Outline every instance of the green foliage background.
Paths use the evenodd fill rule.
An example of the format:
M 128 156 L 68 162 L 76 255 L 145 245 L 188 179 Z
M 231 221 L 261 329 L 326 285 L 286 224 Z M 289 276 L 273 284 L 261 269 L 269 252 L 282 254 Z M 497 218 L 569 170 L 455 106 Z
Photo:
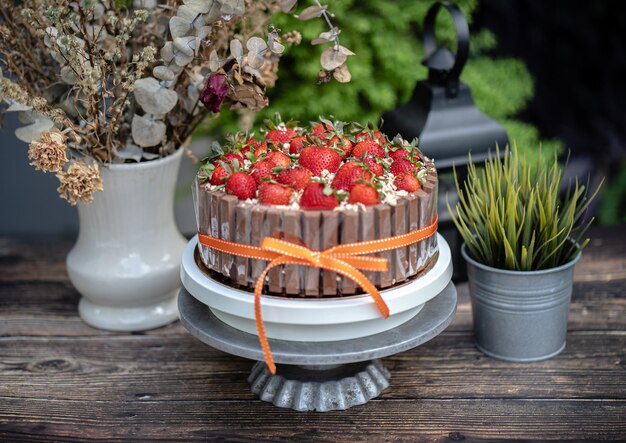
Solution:
M 427 77 L 427 69 L 420 64 L 424 56 L 421 43 L 422 23 L 433 0 L 402 0 L 392 1 L 370 0 L 334 0 L 326 2 L 334 15 L 333 22 L 341 29 L 340 42 L 357 54 L 349 58 L 348 65 L 353 77 L 351 84 L 340 84 L 335 81 L 324 85 L 316 85 L 320 54 L 326 45 L 312 46 L 308 43 L 327 27 L 321 18 L 305 22 L 295 19 L 292 14 L 278 14 L 271 22 L 284 32 L 299 30 L 303 36 L 302 44 L 288 48 L 279 68 L 277 86 L 269 92 L 270 106 L 257 116 L 256 124 L 278 111 L 285 117 L 305 122 L 316 119 L 318 115 L 331 115 L 343 120 L 378 122 L 383 112 L 407 101 L 410 97 L 417 80 Z M 533 81 L 523 62 L 509 58 L 494 59 L 486 53 L 497 45 L 495 36 L 487 30 L 473 30 L 471 40 L 471 55 L 461 79 L 471 87 L 477 107 L 503 124 L 512 140 L 532 158 L 537 154 L 539 145 L 543 143 L 543 152 L 548 159 L 561 146 L 555 141 L 540 141 L 537 129 L 514 118 L 533 95 Z M 444 10 L 438 14 L 437 30 L 438 40 L 454 50 L 455 38 L 452 20 Z M 224 111 L 220 117 L 210 122 L 210 127 L 230 130 L 236 128 L 236 115 Z M 471 24 L 472 13 L 478 6 L 478 0 L 457 0 Z M 301 1 L 297 8 L 301 10 L 310 4 Z
M 626 223 L 626 161 L 622 161 L 621 165 L 617 169 L 619 172 L 612 178 L 612 182 L 606 185 L 598 213 L 598 218 L 601 224 L 622 224 Z

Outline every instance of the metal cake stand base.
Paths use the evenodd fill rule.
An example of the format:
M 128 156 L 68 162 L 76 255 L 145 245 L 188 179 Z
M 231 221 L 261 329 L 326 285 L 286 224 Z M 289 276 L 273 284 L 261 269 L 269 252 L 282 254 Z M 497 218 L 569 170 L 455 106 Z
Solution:
M 248 379 L 253 392 L 259 395 L 260 399 L 280 407 L 303 411 L 319 411 L 344 410 L 357 405 L 363 404 L 376 397 L 389 385 L 390 373 L 378 359 L 411 349 L 428 341 L 439 334 L 451 323 L 456 311 L 457 294 L 453 284 L 449 283 L 443 291 L 427 303 L 417 315 L 405 323 L 388 331 L 363 338 L 330 342 L 299 342 L 270 339 L 272 354 L 277 365 L 277 375 L 270 374 L 263 361 L 264 357 L 257 336 L 230 327 L 217 318 L 206 305 L 198 301 L 183 288 L 178 299 L 181 322 L 193 335 L 206 344 L 228 353 L 257 361 Z
M 344 410 L 354 406 L 363 404 L 380 395 L 389 385 L 390 373 L 383 365 L 380 359 L 339 365 L 277 365 L 277 375 L 272 375 L 264 362 L 257 362 L 254 366 L 248 380 L 254 393 L 262 400 L 283 408 L 288 408 L 300 411 L 312 411 L 325 412 L 335 410 Z

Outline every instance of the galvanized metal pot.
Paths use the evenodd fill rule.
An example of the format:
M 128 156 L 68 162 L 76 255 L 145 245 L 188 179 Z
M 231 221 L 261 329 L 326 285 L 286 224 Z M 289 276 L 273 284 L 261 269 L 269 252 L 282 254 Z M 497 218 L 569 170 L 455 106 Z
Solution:
M 548 359 L 558 354 L 565 348 L 569 307 L 572 293 L 574 268 L 580 257 L 580 253 L 569 263 L 555 268 L 536 271 L 513 271 L 494 268 L 479 263 L 472 258 L 464 243 L 461 252 L 467 263 L 467 269 L 470 295 L 472 304 L 475 338 L 477 347 L 488 356 L 507 361 L 524 362 Z

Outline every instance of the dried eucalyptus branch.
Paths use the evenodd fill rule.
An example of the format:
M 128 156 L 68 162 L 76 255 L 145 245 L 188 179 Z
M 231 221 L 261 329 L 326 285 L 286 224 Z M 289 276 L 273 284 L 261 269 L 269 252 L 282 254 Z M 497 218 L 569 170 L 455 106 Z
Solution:
M 97 163 L 143 161 L 169 155 L 186 142 L 194 130 L 208 114 L 219 112 L 225 103 L 232 109 L 255 112 L 268 105 L 265 89 L 275 83 L 277 67 L 286 44 L 297 44 L 302 36 L 292 31 L 283 37 L 270 23 L 271 16 L 281 11 L 288 12 L 297 7 L 295 0 L 35 0 L 0 0 L 0 102 L 8 112 L 17 112 L 24 125 L 16 130 L 16 136 L 30 144 L 29 155 L 35 168 L 56 174 L 62 185 L 59 191 L 72 203 L 90 200 L 93 192 L 100 189 Z M 338 29 L 332 28 L 334 45 L 322 55 L 322 67 L 340 78 L 346 57 L 352 53 L 338 44 Z M 318 2 L 317 7 L 331 28 L 330 15 Z
M 320 72 L 320 83 L 324 83 L 331 80 L 331 75 L 338 81 L 345 84 L 351 80 L 351 75 L 346 63 L 348 56 L 354 55 L 354 53 L 340 44 L 339 39 L 340 29 L 332 24 L 330 19 L 332 14 L 328 10 L 328 6 L 321 4 L 319 0 L 314 0 L 315 6 L 308 7 L 296 17 L 301 20 L 310 20 L 314 18 L 323 17 L 329 29 L 329 30 L 321 33 L 316 39 L 312 40 L 311 44 L 315 45 L 329 43 L 333 43 L 332 47 L 325 49 L 322 53 L 320 61 L 321 65 L 324 70 Z

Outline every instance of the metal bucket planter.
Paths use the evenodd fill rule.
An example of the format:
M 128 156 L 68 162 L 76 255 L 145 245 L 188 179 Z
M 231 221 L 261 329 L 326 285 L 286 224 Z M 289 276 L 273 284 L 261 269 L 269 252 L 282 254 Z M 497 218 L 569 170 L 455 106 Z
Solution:
M 478 263 L 470 255 L 464 243 L 461 252 L 467 263 L 469 288 L 472 305 L 476 346 L 488 356 L 507 361 L 520 362 L 538 361 L 550 358 L 560 353 L 565 348 L 569 307 L 572 293 L 574 267 L 580 258 L 580 253 L 570 262 L 559 267 L 536 271 L 513 271 L 494 268 Z

